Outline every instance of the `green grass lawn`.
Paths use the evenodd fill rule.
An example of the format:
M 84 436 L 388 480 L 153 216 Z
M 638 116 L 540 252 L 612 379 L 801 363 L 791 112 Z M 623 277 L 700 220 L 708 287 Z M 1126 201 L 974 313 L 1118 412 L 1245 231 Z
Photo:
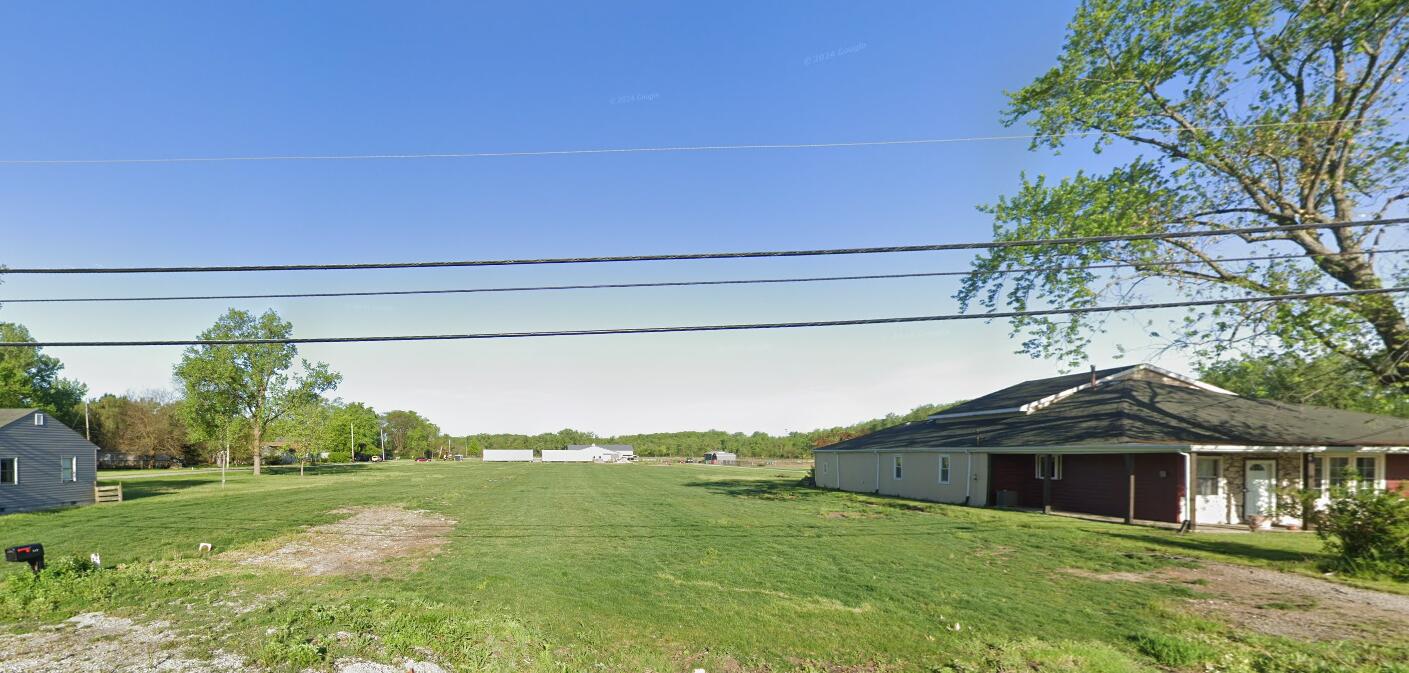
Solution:
M 1112 582 L 1071 574 L 1071 568 L 1100 572 L 1148 570 L 1197 556 L 1312 573 L 1320 544 L 1310 535 L 1192 535 L 1020 513 L 937 505 L 797 487 L 797 473 L 690 466 L 494 464 L 465 463 L 329 466 L 300 477 L 295 469 L 257 478 L 237 472 L 222 489 L 217 472 L 126 481 L 124 504 L 0 517 L 0 544 L 43 542 L 51 557 L 99 552 L 109 571 L 40 585 L 13 578 L 0 602 L 0 617 L 22 630 L 94 609 L 144 619 L 166 619 L 201 636 L 191 642 L 233 650 L 277 668 L 327 668 L 335 657 L 429 656 L 458 670 L 691 670 L 1114 671 L 1201 670 L 1293 671 L 1317 661 L 1322 670 L 1383 670 L 1409 660 L 1409 642 L 1309 643 L 1243 633 L 1177 607 L 1198 589 L 1155 582 Z M 413 571 L 390 565 L 366 576 L 300 577 L 197 556 L 197 544 L 210 541 L 218 552 L 263 544 L 342 517 L 332 509 L 391 504 L 439 513 L 458 521 L 445 548 Z M 260 606 L 246 612 L 228 607 L 240 603 Z M 25 572 L 8 563 L 7 576 Z

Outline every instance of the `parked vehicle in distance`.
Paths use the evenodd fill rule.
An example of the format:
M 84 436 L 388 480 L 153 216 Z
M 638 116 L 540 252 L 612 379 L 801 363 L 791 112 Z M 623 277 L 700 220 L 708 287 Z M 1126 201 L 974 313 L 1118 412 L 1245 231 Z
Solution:
M 430 458 L 420 457 L 415 459 L 415 462 L 420 463 L 432 462 Z

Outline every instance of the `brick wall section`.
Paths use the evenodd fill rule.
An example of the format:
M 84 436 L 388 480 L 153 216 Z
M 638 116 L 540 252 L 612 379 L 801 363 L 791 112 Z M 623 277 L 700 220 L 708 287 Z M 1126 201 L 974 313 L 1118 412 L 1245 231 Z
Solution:
M 1399 492 L 1409 497 L 1409 454 L 1387 454 L 1385 463 L 1386 490 Z
M 1123 454 L 1071 454 L 1063 457 L 1063 478 L 1052 482 L 1052 505 L 1059 510 L 1120 517 L 1125 516 L 1127 478 Z M 1182 519 L 1182 500 L 1184 496 L 1184 459 L 1179 453 L 1162 454 L 1138 454 L 1135 459 L 1136 485 L 1136 519 L 1177 522 Z M 1033 455 L 993 454 L 991 476 L 993 489 L 1018 491 L 1022 507 L 1042 507 L 1042 480 L 1036 478 Z

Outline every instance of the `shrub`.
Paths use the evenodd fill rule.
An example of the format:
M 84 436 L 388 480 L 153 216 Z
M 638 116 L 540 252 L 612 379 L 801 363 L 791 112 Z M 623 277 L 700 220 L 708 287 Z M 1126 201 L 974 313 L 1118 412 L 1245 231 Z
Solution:
M 1365 489 L 1357 492 L 1335 495 L 1326 509 L 1317 515 L 1317 533 L 1335 559 L 1332 565 L 1335 569 L 1352 574 L 1390 577 L 1400 580 L 1409 580 L 1409 499 L 1394 493 L 1375 492 Z
M 327 462 L 336 463 L 345 463 L 352 462 L 353 458 L 352 454 L 350 452 L 342 451 L 334 451 L 329 453 L 327 460 Z
M 25 572 L 9 575 L 0 582 L 0 622 L 27 617 L 43 617 L 58 613 L 70 612 L 79 607 L 89 609 L 101 607 L 118 594 L 138 594 L 148 591 L 155 577 L 143 570 L 118 571 L 103 571 L 88 560 L 77 556 L 57 558 L 38 574 Z
M 1137 648 L 1144 654 L 1164 666 L 1179 668 L 1189 667 L 1216 659 L 1217 652 L 1209 645 L 1166 634 L 1150 633 L 1136 636 L 1132 639 Z
M 807 474 L 800 480 L 800 485 L 806 487 L 814 487 L 817 485 L 816 478 L 816 467 L 808 468 Z

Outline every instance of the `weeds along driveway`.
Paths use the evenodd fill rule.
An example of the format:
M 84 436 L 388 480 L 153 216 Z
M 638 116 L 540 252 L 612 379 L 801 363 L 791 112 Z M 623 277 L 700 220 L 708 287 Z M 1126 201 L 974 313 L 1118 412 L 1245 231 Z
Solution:
M 1 616 L 24 630 L 96 610 L 141 622 L 165 619 L 177 630 L 208 635 L 187 658 L 218 650 L 240 654 L 253 666 L 332 668 L 337 660 L 431 660 L 451 670 L 692 670 L 922 670 L 957 665 L 974 670 L 1129 670 L 1322 660 L 1369 666 L 1409 659 L 1403 636 L 1346 646 L 1333 640 L 1309 643 L 1239 628 L 1196 606 L 1216 588 L 1183 581 L 1112 582 L 1100 575 L 1194 567 L 1192 557 L 1311 568 L 1317 542 L 1305 536 L 1243 536 L 1245 545 L 1277 544 L 1273 557 L 1174 546 L 1199 539 L 1037 515 L 928 504 L 799 487 L 795 473 L 680 466 L 436 463 L 375 465 L 327 474 L 236 475 L 222 490 L 218 475 L 145 480 L 122 505 L 0 517 L 0 538 L 44 543 L 52 555 L 100 553 L 111 570 L 34 595 L 10 591 Z M 401 562 L 392 543 L 359 560 L 370 572 L 317 575 L 283 566 L 240 564 L 241 555 L 272 551 L 310 531 L 335 531 L 349 544 L 398 532 L 359 528 L 356 515 L 366 511 L 424 512 L 429 520 L 409 519 L 398 524 L 438 526 L 435 545 Z M 201 541 L 216 547 L 209 558 L 195 553 Z

